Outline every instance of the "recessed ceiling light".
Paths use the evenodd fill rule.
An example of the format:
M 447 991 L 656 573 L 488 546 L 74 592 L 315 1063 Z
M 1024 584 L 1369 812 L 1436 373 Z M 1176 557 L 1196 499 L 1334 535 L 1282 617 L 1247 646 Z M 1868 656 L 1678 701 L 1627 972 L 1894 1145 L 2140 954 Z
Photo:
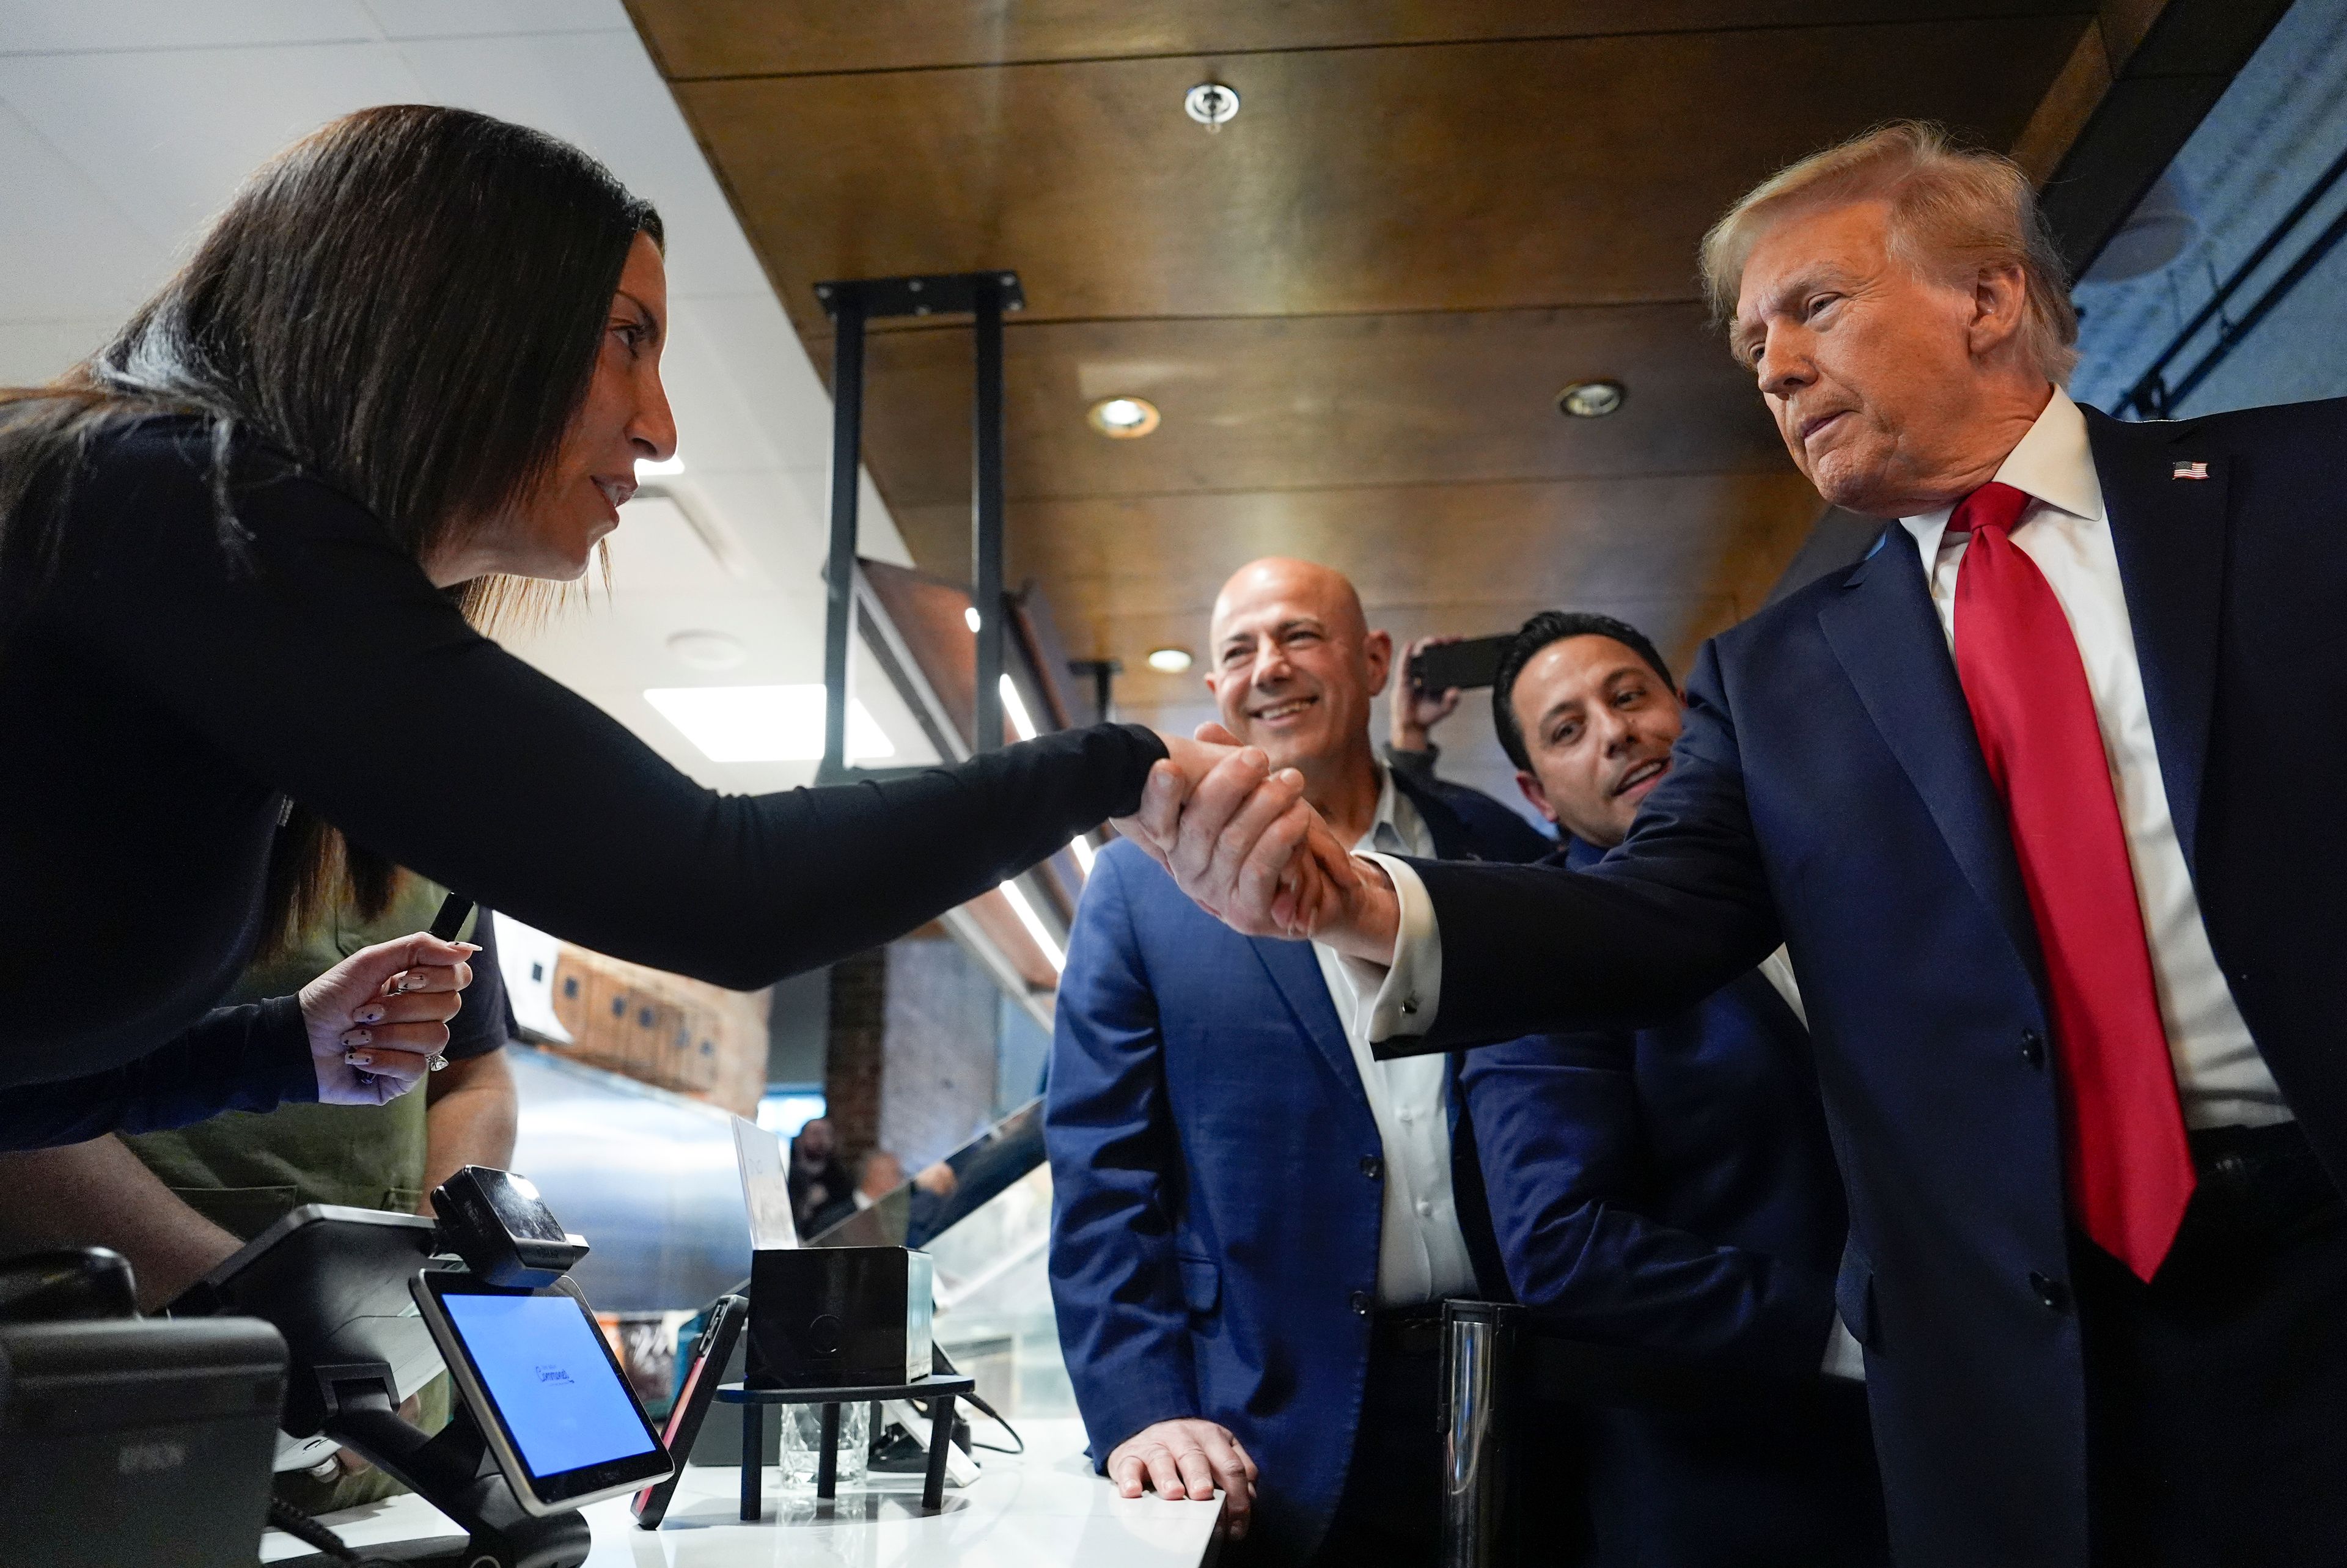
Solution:
M 695 668 L 714 671 L 734 668 L 744 662 L 748 656 L 748 649 L 736 638 L 724 632 L 705 630 L 687 630 L 673 634 L 666 641 L 669 651 L 682 661 Z
M 636 476 L 640 480 L 650 477 L 671 477 L 681 475 L 685 471 L 681 456 L 673 456 L 670 459 L 659 461 L 639 460 L 634 465 Z
M 1089 421 L 1096 430 L 1112 438 L 1128 439 L 1144 436 L 1158 427 L 1161 416 L 1158 409 L 1145 399 L 1120 395 L 1103 399 L 1092 405 L 1088 415 Z
M 965 607 L 964 619 L 969 630 L 974 633 L 979 630 L 981 626 L 981 618 L 975 607 Z
M 1208 82 L 1197 85 L 1187 91 L 1184 97 L 1184 110 L 1191 118 L 1214 131 L 1235 117 L 1240 106 L 1240 97 L 1235 89 L 1221 83 Z
M 1178 674 L 1187 671 L 1193 665 L 1193 656 L 1186 649 L 1166 645 L 1153 650 L 1146 655 L 1146 661 L 1152 669 L 1167 673 Z
M 717 686 L 645 690 L 644 698 L 712 762 L 753 763 L 819 760 L 823 754 L 826 688 L 819 684 Z M 860 701 L 850 698 L 846 742 L 849 759 L 883 758 L 895 754 L 895 746 Z
M 1569 384 L 1561 390 L 1556 400 L 1560 412 L 1569 416 L 1580 418 L 1600 418 L 1616 412 L 1626 399 L 1626 387 L 1617 380 L 1595 379 Z

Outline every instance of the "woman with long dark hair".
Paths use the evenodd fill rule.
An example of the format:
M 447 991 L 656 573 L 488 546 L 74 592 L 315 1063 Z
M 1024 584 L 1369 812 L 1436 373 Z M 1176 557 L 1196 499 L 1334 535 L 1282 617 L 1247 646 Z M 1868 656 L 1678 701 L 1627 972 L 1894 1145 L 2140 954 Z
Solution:
M 634 463 L 671 453 L 675 432 L 657 372 L 667 307 L 658 216 L 590 159 L 548 136 L 461 110 L 406 106 L 347 116 L 282 154 L 243 187 L 182 271 L 97 355 L 56 384 L 0 400 L 0 1146 L 26 1146 L 352 1089 L 338 1045 L 364 994 L 213 1010 L 251 952 L 320 898 L 400 864 L 585 946 L 729 986 L 753 987 L 896 937 L 1134 806 L 1152 766 L 1168 755 L 1194 781 L 1221 752 L 1123 725 L 1066 732 L 891 784 L 723 797 L 687 780 L 599 710 L 501 651 L 473 625 L 526 580 L 578 578 L 633 487 Z M 374 1005 L 377 1068 L 409 1078 L 462 980 L 463 951 L 435 945 L 401 954 L 424 994 Z

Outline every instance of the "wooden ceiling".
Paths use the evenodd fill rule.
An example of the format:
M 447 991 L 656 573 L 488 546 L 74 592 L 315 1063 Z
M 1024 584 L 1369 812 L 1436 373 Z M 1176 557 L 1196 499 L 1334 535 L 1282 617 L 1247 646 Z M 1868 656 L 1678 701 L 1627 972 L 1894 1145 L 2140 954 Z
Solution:
M 1499 631 L 1548 605 L 1622 613 L 1676 653 L 1757 608 L 1818 515 L 1749 387 L 1706 330 L 1695 287 L 1695 242 L 1727 200 L 1784 162 L 1889 116 L 1925 116 L 1998 148 L 2046 138 L 2045 104 L 2092 105 L 2096 40 L 2142 27 L 2143 0 L 1214 0 L 1137 6 L 1129 0 L 629 0 L 815 363 L 829 374 L 830 337 L 811 288 L 817 279 L 1014 268 L 1030 303 L 1006 330 L 1010 579 L 1040 578 L 1073 654 L 1122 660 L 1122 704 L 1143 720 L 1198 702 L 1196 678 L 1154 675 L 1141 656 L 1164 641 L 1198 647 L 1214 589 L 1234 567 L 1274 550 L 1320 559 L 1354 577 L 1376 622 L 1398 633 Z M 967 579 L 970 337 L 966 325 L 904 323 L 876 327 L 868 350 L 866 450 L 872 473 L 925 569 Z M 1148 438 L 1111 442 L 1086 425 L 1088 405 L 1112 394 L 1150 398 L 1164 420 Z M 1623 411 L 1595 422 L 1560 416 L 1558 388 L 1596 375 L 1628 385 Z M 1211 135 L 1182 112 L 1186 89 L 1210 80 L 1241 93 L 1238 118 Z

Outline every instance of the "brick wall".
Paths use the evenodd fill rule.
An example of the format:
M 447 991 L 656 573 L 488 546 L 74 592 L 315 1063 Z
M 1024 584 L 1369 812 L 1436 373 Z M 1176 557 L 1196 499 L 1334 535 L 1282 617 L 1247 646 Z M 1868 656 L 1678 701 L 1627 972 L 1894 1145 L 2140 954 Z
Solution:
M 850 1165 L 878 1140 L 881 1120 L 890 949 L 882 947 L 840 961 L 831 968 L 828 1035 L 825 1058 L 826 1113 L 833 1123 L 845 1161 Z

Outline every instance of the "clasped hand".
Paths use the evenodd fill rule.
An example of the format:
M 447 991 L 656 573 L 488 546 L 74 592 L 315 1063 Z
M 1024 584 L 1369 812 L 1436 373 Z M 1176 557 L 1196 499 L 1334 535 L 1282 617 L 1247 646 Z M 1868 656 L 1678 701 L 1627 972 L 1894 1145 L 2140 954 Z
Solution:
M 1117 821 L 1117 828 L 1167 869 L 1182 890 L 1210 913 L 1244 935 L 1323 941 L 1382 963 L 1393 951 L 1392 888 L 1374 864 L 1354 858 L 1304 796 L 1305 778 L 1294 769 L 1273 771 L 1264 751 L 1242 744 L 1219 724 L 1205 724 L 1192 741 L 1168 737 L 1169 758 L 1152 770 L 1136 815 Z
M 361 949 L 302 989 L 299 998 L 319 1084 L 319 1100 L 324 1103 L 378 1104 L 396 1099 L 446 1059 L 441 1054 L 450 1039 L 447 1023 L 461 1008 L 461 993 L 473 979 L 468 959 L 481 949 L 472 943 L 446 942 L 424 932 Z

